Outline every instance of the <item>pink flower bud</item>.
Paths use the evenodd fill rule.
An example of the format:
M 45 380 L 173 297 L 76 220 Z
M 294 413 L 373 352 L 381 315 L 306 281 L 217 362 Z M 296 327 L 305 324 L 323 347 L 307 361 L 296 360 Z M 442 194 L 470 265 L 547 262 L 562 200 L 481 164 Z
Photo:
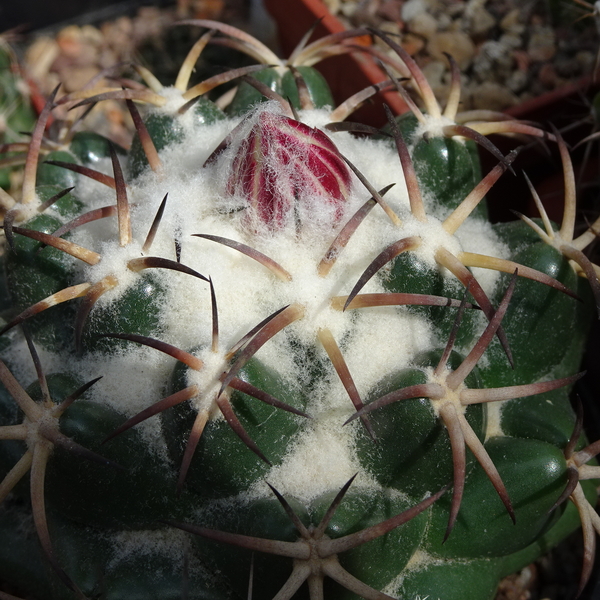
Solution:
M 291 223 L 301 226 L 307 223 L 317 223 L 327 226 L 333 225 L 342 217 L 351 182 L 350 171 L 332 141 L 322 132 L 290 118 L 269 112 L 262 112 L 237 151 L 227 185 L 227 194 L 243 197 L 248 202 L 247 222 L 251 228 L 261 224 L 272 230 L 280 229 Z

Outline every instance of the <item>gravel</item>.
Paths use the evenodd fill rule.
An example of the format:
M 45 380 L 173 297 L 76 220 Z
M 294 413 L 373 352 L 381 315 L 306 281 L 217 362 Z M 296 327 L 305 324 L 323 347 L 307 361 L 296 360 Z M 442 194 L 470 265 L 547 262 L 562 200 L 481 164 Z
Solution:
M 401 43 L 427 73 L 436 73 L 432 80 L 437 97 L 445 97 L 451 76 L 444 52 L 451 54 L 463 70 L 463 109 L 483 108 L 502 110 L 590 75 L 595 68 L 600 36 L 596 19 L 583 7 L 573 1 L 554 4 L 530 1 L 497 0 L 324 0 L 332 12 L 350 28 L 367 24 L 397 36 Z

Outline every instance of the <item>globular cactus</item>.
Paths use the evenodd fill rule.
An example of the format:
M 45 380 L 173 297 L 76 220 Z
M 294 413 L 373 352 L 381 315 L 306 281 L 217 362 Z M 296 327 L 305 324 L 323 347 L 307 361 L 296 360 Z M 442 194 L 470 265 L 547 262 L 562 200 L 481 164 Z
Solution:
M 310 65 L 329 54 L 356 50 L 348 33 L 295 52 L 295 62 L 248 68 L 187 88 L 193 64 L 209 38 L 261 58 L 261 45 L 236 30 L 210 21 L 192 23 L 209 29 L 187 58 L 175 87 L 164 87 L 140 68 L 147 85 L 51 97 L 31 135 L 21 200 L 6 214 L 0 370 L 0 499 L 0 577 L 18 593 L 39 599 L 212 598 L 425 598 L 486 600 L 493 597 L 500 578 L 524 567 L 583 523 L 585 553 L 580 592 L 589 578 L 599 520 L 593 508 L 598 468 L 587 464 L 600 449 L 598 443 L 587 446 L 569 399 L 599 296 L 596 268 L 582 252 L 595 238 L 597 224 L 575 237 L 575 190 L 568 150 L 558 134 L 489 114 L 459 115 L 458 70 L 443 111 L 410 56 L 380 33 L 399 56 L 386 64 L 407 77 L 425 108 L 419 109 L 395 76 L 332 110 L 328 92 Z M 560 226 L 551 223 L 532 188 L 542 218 L 491 225 L 483 196 L 516 159 L 516 151 L 503 157 L 484 135 L 495 132 L 543 137 L 559 146 L 565 177 L 565 212 Z M 55 102 L 90 104 L 108 97 L 126 99 L 138 130 L 128 155 L 66 123 L 61 149 L 68 156 L 38 160 L 47 119 Z M 354 108 L 380 88 L 402 93 L 412 109 L 408 116 L 392 117 L 382 132 L 344 121 Z M 240 76 L 246 78 L 225 113 L 202 95 L 214 86 Z M 499 164 L 482 178 L 475 142 L 497 155 Z M 154 104 L 141 118 L 133 101 Z M 259 104 L 249 90 L 264 92 L 269 101 Z M 288 85 L 296 92 L 290 104 L 281 93 Z

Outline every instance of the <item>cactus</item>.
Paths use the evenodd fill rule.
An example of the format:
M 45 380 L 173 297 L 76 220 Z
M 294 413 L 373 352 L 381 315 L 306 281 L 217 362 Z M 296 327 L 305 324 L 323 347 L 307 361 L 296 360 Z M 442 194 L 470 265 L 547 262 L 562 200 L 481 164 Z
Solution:
M 599 521 L 594 509 L 597 443 L 588 445 L 569 399 L 600 294 L 596 268 L 582 252 L 594 240 L 598 224 L 575 237 L 575 189 L 568 151 L 559 134 L 514 121 L 459 114 L 459 74 L 454 66 L 452 90 L 442 111 L 415 62 L 382 33 L 399 57 L 386 63 L 408 78 L 425 106 L 421 111 L 395 76 L 333 109 L 320 99 L 330 97 L 310 65 L 328 54 L 356 50 L 348 33 L 296 52 L 301 62 L 287 66 L 245 68 L 188 88 L 193 63 L 211 37 L 259 58 L 259 44 L 233 28 L 203 21 L 192 23 L 210 28 L 191 52 L 174 87 L 164 87 L 140 67 L 149 88 L 103 89 L 50 98 L 34 129 L 25 166 L 22 198 L 6 215 L 2 307 L 0 386 L 0 577 L 21 594 L 41 600 L 83 598 L 297 598 L 493 598 L 500 578 L 525 566 L 583 523 L 585 550 L 579 593 L 589 579 Z M 491 225 L 483 196 L 516 159 L 517 151 L 504 156 L 484 136 L 491 132 L 541 136 L 558 145 L 565 175 L 565 212 L 560 226 L 550 222 L 532 187 L 541 218 Z M 68 123 L 61 156 L 37 165 L 47 120 L 55 103 L 89 104 L 108 97 L 125 99 L 136 124 L 137 134 L 128 154 Z M 344 121 L 352 110 L 377 90 L 393 88 L 404 96 L 413 112 L 389 120 L 382 132 Z M 228 116 L 203 95 L 213 87 L 240 76 L 244 78 Z M 475 143 L 497 155 L 499 164 L 481 179 Z M 278 92 L 293 84 L 297 96 L 290 102 Z M 269 100 L 256 104 L 247 86 L 264 93 Z M 155 105 L 141 117 L 133 100 Z
M 32 128 L 35 121 L 35 117 L 30 97 L 30 85 L 25 79 L 15 53 L 9 42 L 12 36 L 9 31 L 0 36 L 0 142 L 3 146 L 2 150 L 3 158 L 0 164 L 0 189 L 5 190 L 19 187 L 10 181 L 14 166 L 20 164 L 19 155 L 28 142 L 24 133 Z

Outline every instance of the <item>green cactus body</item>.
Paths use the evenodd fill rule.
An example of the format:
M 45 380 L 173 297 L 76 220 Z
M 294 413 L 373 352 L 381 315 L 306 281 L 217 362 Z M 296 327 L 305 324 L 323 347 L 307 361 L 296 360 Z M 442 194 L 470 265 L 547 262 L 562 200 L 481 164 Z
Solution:
M 176 117 L 159 111 L 148 114 L 145 124 L 158 152 L 169 145 L 182 142 L 185 137 L 185 130 Z M 201 126 L 211 124 L 224 118 L 224 114 L 208 99 L 200 98 L 191 111 L 193 120 L 200 129 L 199 133 L 201 136 Z M 148 165 L 148 161 L 145 155 L 138 135 L 135 135 L 129 154 L 129 169 L 131 177 L 137 177 Z
M 271 68 L 258 72 L 254 77 L 265 84 L 273 91 L 290 100 L 296 109 L 301 109 L 298 88 L 291 69 L 280 69 Z M 296 71 L 304 81 L 310 98 L 315 107 L 320 108 L 334 105 L 334 101 L 326 81 L 318 71 L 311 67 L 299 66 Z M 265 97 L 257 90 L 249 84 L 244 82 L 239 87 L 234 98 L 227 108 L 227 113 L 231 115 L 243 115 L 257 103 L 265 101 Z
M 397 119 L 397 124 L 408 145 L 412 147 L 411 152 L 416 172 L 422 187 L 422 193 L 436 204 L 443 198 L 442 205 L 446 208 L 455 208 L 479 182 L 482 176 L 476 144 L 471 140 L 460 140 L 440 135 L 432 135 L 427 129 L 420 126 L 416 118 L 410 113 L 406 113 Z M 478 206 L 474 215 L 487 220 L 487 208 L 484 200 Z
M 7 144 L 25 142 L 26 138 L 23 133 L 31 130 L 35 122 L 35 113 L 31 105 L 29 94 L 29 86 L 22 74 L 14 52 L 5 40 L 0 40 L 0 143 Z M 0 171 L 0 187 L 8 191 L 11 187 L 11 173 L 15 169 L 10 167 L 2 167 Z M 17 155 L 13 152 L 12 157 Z
M 214 117 L 201 124 L 191 110 L 180 115 L 172 102 L 146 119 L 163 163 L 158 174 L 146 168 L 140 144 L 123 161 L 127 186 L 117 186 L 118 203 L 128 196 L 130 214 L 99 219 L 71 230 L 69 256 L 16 233 L 16 252 L 7 249 L 6 273 L 14 304 L 7 329 L 19 321 L 17 313 L 66 287 L 85 284 L 71 302 L 21 318 L 32 332 L 43 369 L 53 374 L 42 400 L 28 402 L 22 389 L 36 379 L 23 334 L 14 331 L 5 351 L 0 378 L 11 394 L 0 396 L 1 473 L 27 472 L 19 451 L 33 457 L 32 490 L 45 481 L 45 509 L 36 493 L 31 500 L 44 553 L 54 556 L 50 569 L 41 559 L 21 566 L 19 556 L 40 554 L 30 526 L 2 528 L 0 548 L 16 543 L 15 568 L 0 570 L 0 574 L 40 600 L 59 600 L 79 597 L 233 599 L 246 597 L 252 562 L 254 597 L 305 598 L 304 580 L 315 599 L 325 578 L 325 598 L 491 598 L 506 569 L 519 569 L 578 525 L 573 507 L 551 509 L 561 495 L 576 455 L 566 448 L 576 420 L 567 398 L 593 311 L 588 296 L 581 302 L 540 282 L 478 268 L 475 282 L 458 258 L 472 252 L 520 262 L 556 277 L 572 290 L 582 285 L 566 258 L 524 227 L 493 228 L 480 209 L 451 230 L 446 219 L 477 182 L 479 166 L 462 140 L 433 138 L 412 144 L 416 171 L 426 198 L 424 218 L 415 211 L 395 149 L 386 141 L 356 138 L 348 133 L 324 134 L 329 110 L 303 110 L 298 122 L 272 102 L 259 105 L 242 120 Z M 114 189 L 73 174 L 80 213 L 116 204 Z M 438 180 L 442 150 L 467 174 L 453 192 L 442 192 L 427 178 L 430 166 Z M 22 482 L 0 514 L 3 523 L 17 513 L 26 522 L 27 486 Z M 377 190 L 396 182 L 377 206 L 339 155 L 354 163 Z M 23 225 L 51 231 L 64 222 L 57 207 Z M 80 158 L 93 154 L 97 139 L 80 137 L 71 149 Z M 103 377 L 65 410 L 57 408 L 79 385 Z M 154 237 L 148 242 L 159 201 L 169 195 Z M 358 210 L 366 213 L 351 236 L 341 237 Z M 111 175 L 110 159 L 98 155 L 94 167 Z M 206 161 L 233 130 L 227 149 Z M 512 349 L 516 369 L 509 368 L 505 338 Z M 27 416 L 23 426 L 11 395 Z M 36 458 L 46 451 L 41 477 Z M 49 533 L 38 522 L 47 512 Z M 520 385 L 506 393 L 488 389 Z M 87 464 L 88 450 L 100 464 Z

